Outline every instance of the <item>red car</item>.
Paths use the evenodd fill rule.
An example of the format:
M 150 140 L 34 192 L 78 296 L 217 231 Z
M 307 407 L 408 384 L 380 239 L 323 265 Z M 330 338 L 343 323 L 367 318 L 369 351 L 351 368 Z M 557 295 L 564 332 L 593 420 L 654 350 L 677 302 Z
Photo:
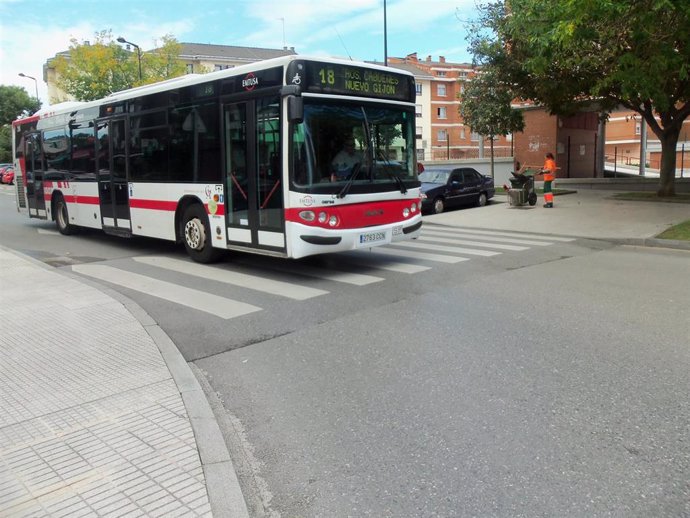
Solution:
M 11 185 L 14 183 L 14 179 L 15 175 L 14 168 L 11 164 L 0 169 L 0 183 L 5 184 Z

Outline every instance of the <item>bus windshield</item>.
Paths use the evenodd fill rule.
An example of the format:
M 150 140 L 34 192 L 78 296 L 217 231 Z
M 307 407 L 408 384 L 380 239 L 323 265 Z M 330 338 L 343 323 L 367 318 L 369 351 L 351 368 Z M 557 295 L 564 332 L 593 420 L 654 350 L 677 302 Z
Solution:
M 292 126 L 292 157 L 291 182 L 294 189 L 303 192 L 337 194 L 405 190 L 405 182 L 417 180 L 414 147 L 415 139 L 414 112 L 404 108 L 391 106 L 350 103 L 332 103 L 305 99 L 303 122 Z

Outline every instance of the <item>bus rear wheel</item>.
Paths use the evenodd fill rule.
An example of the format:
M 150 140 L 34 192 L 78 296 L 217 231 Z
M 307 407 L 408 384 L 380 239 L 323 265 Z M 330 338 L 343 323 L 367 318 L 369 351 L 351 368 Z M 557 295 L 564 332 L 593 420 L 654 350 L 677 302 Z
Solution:
M 62 195 L 58 195 L 54 205 L 54 215 L 57 228 L 60 233 L 64 235 L 71 235 L 77 232 L 77 228 L 69 222 L 69 214 L 66 202 Z
M 213 248 L 211 241 L 211 232 L 206 213 L 201 205 L 197 204 L 188 207 L 184 212 L 182 230 L 184 246 L 189 256 L 195 261 L 201 263 L 209 263 L 217 261 L 222 255 L 221 251 Z

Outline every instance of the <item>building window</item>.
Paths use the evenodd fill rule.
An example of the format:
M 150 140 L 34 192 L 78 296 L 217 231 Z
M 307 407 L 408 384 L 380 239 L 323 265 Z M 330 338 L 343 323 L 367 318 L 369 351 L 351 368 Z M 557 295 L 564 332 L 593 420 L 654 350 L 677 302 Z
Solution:
M 460 137 L 463 141 L 466 137 L 465 128 L 463 127 L 461 127 L 460 132 Z
M 447 111 L 446 107 L 438 107 L 437 114 L 439 119 L 446 119 L 447 117 Z
M 417 148 L 417 160 L 419 161 L 423 161 L 425 158 L 425 151 L 423 148 L 419 148 L 418 150 Z
M 480 136 L 479 134 L 475 132 L 471 132 L 470 138 L 472 142 L 477 142 L 480 140 Z
M 447 130 L 443 129 L 439 130 L 438 129 L 437 136 L 438 141 L 447 141 L 448 139 L 448 135 Z
M 192 63 L 188 63 L 187 65 L 186 63 L 186 73 L 189 74 L 193 73 L 193 65 Z
M 438 84 L 437 87 L 437 95 L 440 96 L 446 96 L 446 85 L 444 84 Z
M 416 126 L 416 137 L 417 139 L 421 139 L 422 137 L 422 132 L 423 130 L 421 126 Z
M 636 121 L 635 124 L 635 135 L 641 135 L 641 123 L 640 121 Z
M 416 117 L 422 117 L 422 105 L 416 105 L 415 108 Z
M 437 71 L 437 76 L 441 77 L 445 77 L 446 76 L 446 72 L 444 71 Z
M 417 95 L 422 95 L 422 84 L 420 83 L 415 83 L 416 96 Z

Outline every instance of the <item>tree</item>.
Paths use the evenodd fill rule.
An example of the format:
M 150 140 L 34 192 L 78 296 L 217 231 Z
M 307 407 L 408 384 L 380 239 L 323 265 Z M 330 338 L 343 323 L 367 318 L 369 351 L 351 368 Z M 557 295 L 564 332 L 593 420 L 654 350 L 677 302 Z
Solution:
M 12 162 L 11 143 L 11 122 L 17 118 L 31 115 L 40 109 L 41 103 L 39 99 L 30 96 L 24 88 L 16 86 L 0 85 L 0 163 L 7 163 Z
M 0 125 L 5 125 L 10 123 L 21 116 L 27 116 L 31 115 L 40 109 L 41 105 L 40 100 L 30 96 L 24 88 L 15 86 L 0 85 Z
M 461 104 L 459 110 L 465 124 L 469 126 L 472 131 L 490 139 L 491 159 L 491 176 L 494 177 L 494 138 L 498 136 L 504 136 L 524 129 L 524 120 L 521 112 L 511 107 L 511 102 L 514 98 L 510 85 L 501 84 L 494 73 L 490 72 L 481 72 L 474 77 L 471 82 L 467 83 L 461 96 Z
M 141 79 L 139 75 L 138 52 L 130 52 L 113 40 L 111 30 L 96 33 L 94 43 L 84 42 L 80 43 L 72 38 L 68 57 L 60 56 L 54 62 L 58 86 L 79 101 L 88 101 L 104 97 L 112 93 L 144 84 L 155 82 L 185 74 L 184 64 L 179 61 L 180 45 L 172 35 L 162 37 L 163 43 L 161 47 L 149 52 L 143 52 L 141 56 L 142 72 Z
M 471 43 L 476 62 L 493 70 L 503 83 L 512 85 L 515 95 L 541 103 L 553 113 L 566 115 L 575 111 L 579 102 L 596 99 L 605 113 L 621 105 L 640 114 L 661 142 L 662 156 L 658 194 L 663 197 L 675 195 L 676 146 L 683 122 L 690 114 L 690 0 L 504 0 L 482 6 L 481 28 L 490 30 L 490 36 L 484 32 Z

